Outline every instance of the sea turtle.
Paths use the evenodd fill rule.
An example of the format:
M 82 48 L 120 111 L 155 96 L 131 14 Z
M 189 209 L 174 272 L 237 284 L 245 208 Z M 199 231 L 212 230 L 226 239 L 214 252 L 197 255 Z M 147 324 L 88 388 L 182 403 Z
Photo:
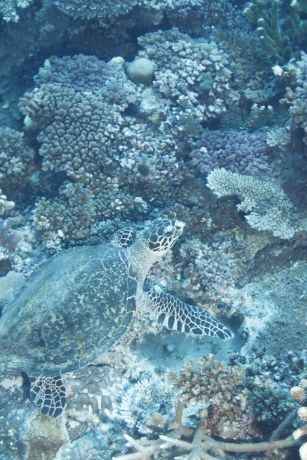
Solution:
M 160 219 L 134 236 L 129 231 L 120 233 L 109 244 L 75 247 L 64 251 L 52 257 L 35 270 L 18 296 L 4 308 L 0 322 L 0 369 L 7 371 L 22 371 L 30 378 L 30 399 L 41 412 L 54 418 L 62 413 L 66 403 L 65 388 L 61 379 L 61 374 L 84 367 L 91 363 L 103 352 L 109 349 L 128 329 L 135 314 L 145 307 L 156 313 L 157 320 L 169 329 L 180 331 L 196 335 L 207 335 L 227 339 L 233 336 L 231 331 L 213 318 L 203 309 L 197 306 L 188 304 L 149 284 L 144 288 L 145 280 L 150 267 L 172 247 L 182 232 L 184 225 L 181 221 L 176 220 Z

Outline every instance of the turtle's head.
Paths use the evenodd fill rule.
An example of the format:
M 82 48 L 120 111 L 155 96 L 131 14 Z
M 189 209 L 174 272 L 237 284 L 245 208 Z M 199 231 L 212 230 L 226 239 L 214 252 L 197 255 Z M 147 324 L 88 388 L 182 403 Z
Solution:
M 147 246 L 149 250 L 153 252 L 157 257 L 164 255 L 174 244 L 177 240 L 181 234 L 185 225 L 184 223 L 178 220 L 172 219 L 164 219 L 153 222 L 149 228 L 144 231 L 143 236 L 143 240 Z

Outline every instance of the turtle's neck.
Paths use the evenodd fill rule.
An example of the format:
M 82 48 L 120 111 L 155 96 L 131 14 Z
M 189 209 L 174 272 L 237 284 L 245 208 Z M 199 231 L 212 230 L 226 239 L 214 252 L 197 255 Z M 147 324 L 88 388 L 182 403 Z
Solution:
M 147 244 L 142 240 L 137 240 L 129 249 L 130 254 L 129 258 L 133 267 L 136 271 L 138 275 L 139 285 L 142 288 L 146 277 L 150 269 L 155 262 L 160 259 L 160 256 L 155 255 L 152 251 L 149 250 Z

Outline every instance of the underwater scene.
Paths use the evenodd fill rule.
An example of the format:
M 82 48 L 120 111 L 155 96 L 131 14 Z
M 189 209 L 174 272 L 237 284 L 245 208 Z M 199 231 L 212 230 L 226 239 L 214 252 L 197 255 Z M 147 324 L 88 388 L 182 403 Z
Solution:
M 0 0 L 0 460 L 307 460 L 307 0 Z

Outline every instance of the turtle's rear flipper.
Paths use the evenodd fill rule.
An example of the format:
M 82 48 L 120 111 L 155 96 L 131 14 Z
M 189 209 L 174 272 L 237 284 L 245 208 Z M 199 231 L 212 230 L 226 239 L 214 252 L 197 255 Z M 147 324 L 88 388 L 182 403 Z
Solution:
M 55 418 L 59 416 L 63 411 L 65 407 L 66 403 L 66 396 L 65 387 L 60 376 L 54 377 L 49 377 L 39 376 L 34 378 L 30 378 L 30 399 L 39 411 L 44 414 Z

